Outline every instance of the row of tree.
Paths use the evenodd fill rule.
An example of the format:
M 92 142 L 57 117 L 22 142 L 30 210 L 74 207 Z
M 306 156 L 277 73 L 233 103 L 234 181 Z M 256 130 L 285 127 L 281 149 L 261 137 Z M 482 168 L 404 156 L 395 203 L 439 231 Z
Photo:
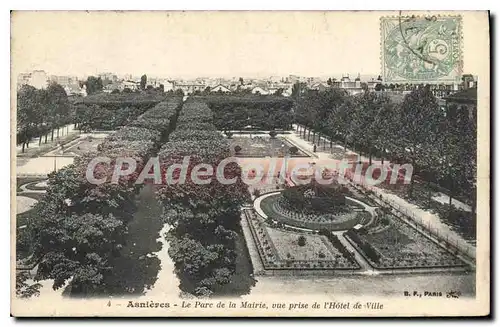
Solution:
M 135 178 L 149 158 L 155 154 L 174 126 L 177 113 L 182 102 L 182 98 L 170 98 L 148 111 L 132 126 L 123 127 L 100 144 L 97 151 L 75 159 L 75 163 L 49 175 L 47 192 L 34 209 L 37 219 L 29 222 L 28 227 L 21 232 L 29 234 L 31 241 L 31 261 L 39 265 L 34 281 L 53 279 L 53 288 L 57 289 L 70 282 L 72 295 L 102 294 L 107 292 L 108 283 L 113 280 L 113 258 L 121 255 L 120 250 L 127 241 L 127 225 L 136 210 L 135 198 L 142 185 L 135 185 Z M 135 158 L 137 165 L 137 173 L 119 179 L 118 184 L 110 183 L 117 157 Z M 86 177 L 89 162 L 96 157 L 107 157 L 112 159 L 109 165 L 102 163 L 97 165 L 93 172 L 94 178 L 105 178 L 107 182 L 97 185 L 89 182 Z M 164 123 L 160 125 L 154 125 L 160 118 Z
M 237 163 L 233 162 L 225 166 L 224 173 L 225 178 L 237 178 L 237 182 L 229 185 L 220 184 L 213 177 L 210 183 L 203 185 L 195 184 L 189 177 L 184 183 L 166 185 L 157 190 L 158 197 L 164 206 L 164 218 L 172 227 L 167 234 L 170 244 L 169 253 L 175 264 L 175 270 L 181 282 L 181 290 L 199 296 L 219 295 L 224 286 L 228 284 L 235 273 L 236 253 L 236 240 L 241 231 L 239 206 L 249 198 L 248 190 L 241 180 L 241 170 Z M 199 163 L 207 164 L 215 172 L 221 160 L 231 157 L 229 143 L 213 126 L 213 113 L 207 105 L 199 99 L 189 98 L 183 107 L 178 120 L 176 131 L 171 134 L 168 142 L 164 145 L 159 153 L 162 167 L 166 169 L 172 165 L 181 163 L 185 155 L 191 157 L 186 176 L 191 176 L 192 168 Z M 175 170 L 174 181 L 179 177 L 179 171 Z M 238 285 L 238 289 L 244 289 L 246 285 Z M 247 285 L 247 292 L 252 285 Z
M 321 136 L 339 141 L 346 146 L 354 148 L 361 154 L 366 154 L 371 162 L 373 154 L 383 161 L 385 157 L 394 162 L 409 163 L 413 164 L 415 173 L 428 182 L 435 182 L 447 187 L 452 195 L 457 194 L 465 195 L 475 203 L 476 147 L 476 112 L 465 106 L 450 105 L 446 108 L 441 107 L 428 86 L 421 86 L 405 96 L 401 103 L 395 102 L 385 93 L 373 92 L 368 91 L 352 96 L 340 89 L 328 89 L 321 92 L 301 88 L 299 84 L 295 89 L 294 99 L 296 100 L 296 121 L 308 128 L 302 128 L 301 133 L 312 135 L 317 145 Z M 414 177 L 410 184 L 408 192 L 412 197 Z
M 43 142 L 47 143 L 49 135 L 52 142 L 55 136 L 59 137 L 60 128 L 72 122 L 74 115 L 74 111 L 66 93 L 62 86 L 56 83 L 52 83 L 45 89 L 37 89 L 29 85 L 24 85 L 17 91 L 17 135 L 16 144 L 22 144 L 22 151 L 24 151 L 34 137 L 39 137 L 39 145 Z
M 252 126 L 255 129 L 273 130 L 274 129 L 289 129 L 293 120 L 293 100 L 277 96 L 263 96 L 249 95 L 245 96 L 223 95 L 217 95 L 204 98 L 214 115 L 214 124 L 218 130 L 241 130 L 248 126 Z

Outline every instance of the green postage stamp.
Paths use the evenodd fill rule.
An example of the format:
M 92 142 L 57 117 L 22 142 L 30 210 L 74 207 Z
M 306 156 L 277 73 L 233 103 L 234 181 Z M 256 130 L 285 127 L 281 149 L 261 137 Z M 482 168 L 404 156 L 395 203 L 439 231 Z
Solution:
M 404 16 L 381 17 L 381 55 L 383 79 L 385 83 L 434 83 L 434 84 L 455 82 L 459 81 L 462 74 L 462 21 L 460 16 Z

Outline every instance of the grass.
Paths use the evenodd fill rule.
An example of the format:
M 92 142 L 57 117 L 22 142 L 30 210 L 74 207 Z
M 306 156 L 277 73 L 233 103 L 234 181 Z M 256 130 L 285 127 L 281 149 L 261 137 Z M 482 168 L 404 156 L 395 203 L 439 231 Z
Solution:
M 22 188 L 21 190 L 20 186 L 23 185 L 31 183 L 37 183 L 46 179 L 47 178 L 33 177 L 17 177 L 16 180 L 16 191 L 18 192 L 22 192 Z
M 37 218 L 35 210 L 32 209 L 16 215 L 16 225 L 17 227 L 21 226 L 26 225 L 30 222 L 29 221 Z M 16 194 L 19 196 L 24 196 L 32 198 L 38 201 L 40 201 L 44 195 L 44 193 L 23 193 L 21 194 Z
M 69 154 L 82 155 L 89 152 L 97 150 L 97 146 L 102 142 L 102 140 L 93 138 L 91 141 L 87 139 L 82 140 L 77 143 L 66 149 L 65 150 L 65 154 Z
M 113 268 L 111 274 L 105 277 L 106 290 L 108 294 L 116 295 L 133 294 L 138 295 L 142 294 L 156 282 L 158 273 L 160 269 L 160 261 L 155 255 L 151 257 L 151 253 L 161 251 L 162 245 L 156 240 L 160 237 L 159 233 L 163 226 L 163 222 L 161 218 L 162 210 L 154 195 L 153 185 L 145 185 L 139 194 L 137 200 L 137 210 L 128 224 L 128 234 L 126 237 L 126 243 L 120 251 L 120 255 L 111 260 L 110 264 Z
M 295 260 L 334 260 L 335 255 L 340 255 L 340 252 L 332 252 L 327 246 L 324 241 L 329 242 L 325 236 L 302 233 L 298 233 L 276 230 L 278 229 L 267 228 L 268 234 L 272 241 L 281 260 L 286 260 L 290 256 Z M 298 239 L 301 235 L 305 238 L 305 245 L 301 247 L 298 243 Z M 326 255 L 321 259 L 318 255 L 320 252 Z
M 237 296 L 249 294 L 252 287 L 256 285 L 256 280 L 252 276 L 253 268 L 245 239 L 240 232 L 235 240 L 236 260 L 236 264 L 235 273 L 232 275 L 229 283 L 222 286 L 219 289 L 215 290 L 218 296 Z
M 442 222 L 449 226 L 451 229 L 455 231 L 465 239 L 471 241 L 476 240 L 477 221 L 474 213 L 462 210 L 452 206 L 451 211 L 448 204 L 444 204 L 433 200 L 428 201 L 428 196 L 429 190 L 425 184 L 418 183 L 414 183 L 413 193 L 411 199 L 408 195 L 408 185 L 397 187 L 385 188 L 383 184 L 379 185 L 385 189 L 395 194 L 411 203 L 416 205 L 423 209 L 427 209 L 439 216 Z
M 359 235 L 359 237 L 368 243 L 382 255 L 380 261 L 377 265 L 380 268 L 388 268 L 392 267 L 397 268 L 426 267 L 441 266 L 455 266 L 464 264 L 456 256 L 442 248 L 438 245 L 396 217 L 392 216 L 385 216 L 389 218 L 389 226 L 383 226 L 380 228 L 371 227 L 370 230 L 377 231 L 371 234 Z M 383 221 L 378 220 L 379 224 Z

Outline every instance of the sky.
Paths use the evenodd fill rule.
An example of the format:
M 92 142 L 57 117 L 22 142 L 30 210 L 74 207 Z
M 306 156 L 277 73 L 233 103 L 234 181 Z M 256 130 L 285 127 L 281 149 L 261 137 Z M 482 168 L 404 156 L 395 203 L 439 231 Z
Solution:
M 104 72 L 123 74 L 176 77 L 245 76 L 286 76 L 293 74 L 304 76 L 337 76 L 344 73 L 367 75 L 380 75 L 380 33 L 379 26 L 382 12 L 163 12 L 14 12 L 11 17 L 12 72 L 16 73 L 41 69 L 50 74 L 83 76 Z M 464 41 L 473 42 L 473 36 L 466 38 L 470 33 L 470 24 L 465 24 L 476 16 L 472 14 L 464 18 Z

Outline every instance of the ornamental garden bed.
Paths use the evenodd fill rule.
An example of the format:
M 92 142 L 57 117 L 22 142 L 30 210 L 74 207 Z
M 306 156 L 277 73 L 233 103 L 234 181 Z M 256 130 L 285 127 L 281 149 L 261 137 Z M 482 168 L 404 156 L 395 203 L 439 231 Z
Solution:
M 473 243 L 476 241 L 477 226 L 475 213 L 463 210 L 454 206 L 450 209 L 449 205 L 438 202 L 433 200 L 429 201 L 429 194 L 433 195 L 436 191 L 423 183 L 416 183 L 414 185 L 413 194 L 411 198 L 408 195 L 408 185 L 390 185 L 383 183 L 377 186 L 391 193 L 395 194 L 409 202 L 418 206 L 424 209 L 428 209 L 433 213 L 438 215 L 441 221 L 455 231 L 467 241 Z
M 284 138 L 281 137 L 273 138 L 263 135 L 251 137 L 234 137 L 230 139 L 231 144 L 230 145 L 232 155 L 239 157 L 283 157 L 286 155 L 290 157 L 309 157 L 307 154 L 294 146 Z M 296 148 L 297 151 L 293 154 L 289 153 L 291 148 Z M 236 151 L 238 146 L 240 151 Z
M 268 196 L 261 201 L 261 208 L 267 216 L 284 224 L 294 226 L 315 230 L 327 229 L 328 230 L 346 230 L 351 228 L 358 224 L 362 224 L 366 223 L 370 220 L 371 216 L 368 212 L 364 211 L 357 212 L 357 211 L 350 212 L 337 215 L 324 215 L 312 214 L 310 215 L 296 212 L 292 210 L 288 210 L 284 205 L 280 205 L 281 195 L 279 194 Z
M 432 268 L 465 267 L 466 263 L 461 260 L 457 256 L 443 248 L 409 225 L 395 216 L 386 213 L 383 217 L 378 217 L 376 223 L 371 225 L 367 230 L 358 232 L 351 229 L 344 234 L 357 248 L 369 262 L 372 266 L 378 269 L 397 269 L 420 268 Z
M 250 229 L 259 253 L 263 265 L 266 270 L 292 270 L 296 269 L 303 270 L 355 270 L 360 269 L 359 264 L 350 256 L 346 255 L 347 250 L 343 248 L 341 243 L 331 242 L 327 236 L 309 232 L 300 232 L 287 230 L 283 228 L 272 228 L 252 211 L 246 210 L 246 217 L 249 223 Z

